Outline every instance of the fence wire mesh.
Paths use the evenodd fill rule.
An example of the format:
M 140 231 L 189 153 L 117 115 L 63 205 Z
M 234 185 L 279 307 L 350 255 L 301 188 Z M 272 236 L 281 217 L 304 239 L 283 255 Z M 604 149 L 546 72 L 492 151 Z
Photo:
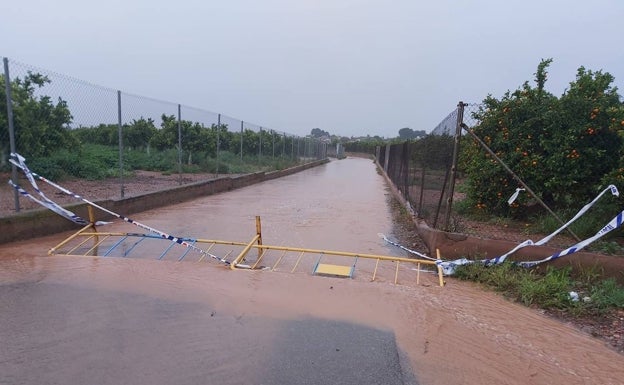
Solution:
M 207 110 L 106 88 L 38 67 L 3 58 L 6 70 L 1 76 L 6 89 L 0 100 L 0 172 L 6 181 L 11 176 L 10 152 L 14 151 L 25 157 L 32 170 L 52 180 L 78 181 L 82 184 L 80 193 L 102 199 L 111 199 L 147 193 L 164 187 L 213 178 L 225 174 L 238 174 L 284 168 L 300 163 L 327 157 L 327 144 L 317 138 L 297 136 Z M 36 207 L 36 204 L 25 199 L 19 199 L 16 191 L 5 183 L 0 189 L 0 215 Z M 9 110 L 13 115 L 13 130 L 9 130 Z M 14 149 L 10 144 L 11 133 L 15 136 Z
M 430 135 L 420 139 L 397 144 L 390 144 L 377 149 L 376 157 L 390 179 L 410 205 L 419 218 L 423 219 L 432 227 L 447 230 L 453 230 L 454 225 L 451 213 L 453 201 L 462 196 L 455 189 L 455 184 L 461 177 L 461 170 L 457 170 L 457 161 L 459 154 L 459 145 L 462 132 L 460 126 L 463 122 L 470 127 L 478 123 L 472 113 L 477 110 L 478 105 L 460 103 L 457 108 L 452 111 L 432 130 Z
M 465 181 L 460 159 L 462 146 L 484 146 L 483 151 L 493 151 L 471 130 L 480 126 L 477 114 L 483 106 L 479 104 L 467 104 L 460 102 L 457 108 L 452 111 L 432 130 L 430 135 L 418 140 L 389 145 L 377 149 L 377 159 L 397 188 L 409 203 L 419 218 L 423 219 L 432 227 L 449 231 L 458 230 L 459 226 L 452 214 L 453 203 L 464 198 L 463 193 L 457 191 L 456 187 Z M 530 186 L 525 186 L 514 172 L 508 169 L 509 177 L 518 180 L 528 191 Z M 504 167 L 498 162 L 492 161 L 495 167 Z M 553 213 L 546 205 L 546 211 Z M 469 136 L 462 141 L 462 136 Z

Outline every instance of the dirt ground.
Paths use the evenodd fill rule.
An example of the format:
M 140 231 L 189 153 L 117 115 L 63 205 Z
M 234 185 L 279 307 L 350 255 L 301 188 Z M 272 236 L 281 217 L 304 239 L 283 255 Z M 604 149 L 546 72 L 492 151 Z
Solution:
M 585 333 L 602 340 L 618 352 L 624 355 L 624 310 L 620 310 L 598 317 L 572 318 L 563 314 L 549 313 L 550 316 L 575 327 Z M 137 171 L 133 177 L 125 178 L 124 183 L 124 191 L 126 197 L 208 179 L 216 176 L 212 174 L 177 174 L 167 175 L 157 172 Z M 63 187 L 90 200 L 120 198 L 120 180 L 112 179 L 94 181 L 74 179 L 60 182 Z M 521 242 L 528 238 L 522 224 L 514 226 L 510 225 L 505 226 L 461 219 L 462 228 L 469 234 L 491 239 L 503 239 Z M 395 219 L 394 235 L 403 245 L 418 250 L 427 250 L 424 244 L 418 236 L 411 218 L 401 208 L 397 202 L 388 195 Z M 0 188 L 0 216 L 9 215 L 15 213 L 12 187 L 6 183 L 1 183 Z M 40 181 L 39 186 L 49 198 L 60 204 L 73 203 L 77 200 L 52 188 Z M 19 202 L 22 210 L 39 208 L 38 204 L 22 197 Z M 570 245 L 570 239 L 560 235 L 553 244 Z M 30 192 L 33 191 L 24 178 L 19 184 Z M 0 174 L 0 180 L 9 180 L 9 174 Z M 538 239 L 538 234 L 532 236 Z
M 218 175 L 212 174 L 194 174 L 190 173 L 174 174 L 164 174 L 160 172 L 146 171 L 135 171 L 133 176 L 124 178 L 123 183 L 124 197 L 130 197 L 180 185 L 212 179 Z M 121 197 L 122 181 L 118 178 L 109 178 L 101 180 L 68 179 L 57 183 L 63 187 L 79 195 L 92 201 L 103 199 L 117 199 Z M 9 185 L 10 173 L 0 173 L 0 216 L 4 216 L 15 212 L 14 188 Z M 79 202 L 74 198 L 43 182 L 37 181 L 38 186 L 47 197 L 59 204 L 66 204 Z M 20 197 L 20 210 L 27 210 L 41 208 L 38 204 L 25 197 Z M 18 185 L 33 195 L 35 193 L 27 179 L 20 174 Z

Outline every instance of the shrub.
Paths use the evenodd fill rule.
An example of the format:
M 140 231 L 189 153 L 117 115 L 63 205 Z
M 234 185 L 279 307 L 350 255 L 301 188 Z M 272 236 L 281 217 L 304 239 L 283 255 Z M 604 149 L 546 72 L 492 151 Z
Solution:
M 563 95 L 556 97 L 545 90 L 547 70 L 551 60 L 544 60 L 538 66 L 535 79 L 537 87 L 531 87 L 528 82 L 514 92 L 509 91 L 500 99 L 488 96 L 473 117 L 480 122 L 473 128 L 475 134 L 525 182 L 552 209 L 564 209 L 575 203 L 584 201 L 598 190 L 600 185 L 606 183 L 619 183 L 624 181 L 624 167 L 618 162 L 622 162 L 624 130 L 624 106 L 621 102 L 616 87 L 612 86 L 614 79 L 609 73 L 589 71 L 582 67 L 578 69 L 577 76 Z M 518 186 L 516 182 L 491 155 L 482 149 L 478 143 L 470 138 L 466 138 L 462 148 L 461 162 L 467 174 L 466 189 L 468 200 L 477 208 L 491 214 L 525 218 L 529 208 L 536 201 L 523 193 L 513 205 L 508 205 L 506 200 Z

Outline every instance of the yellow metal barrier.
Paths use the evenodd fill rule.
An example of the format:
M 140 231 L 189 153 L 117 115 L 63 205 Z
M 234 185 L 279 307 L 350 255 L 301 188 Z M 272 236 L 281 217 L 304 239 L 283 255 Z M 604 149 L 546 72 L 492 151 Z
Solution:
M 263 243 L 261 229 L 260 217 L 256 217 L 256 234 L 248 243 L 242 242 L 207 239 L 184 240 L 194 245 L 201 244 L 207 244 L 206 248 L 202 249 L 195 246 L 187 246 L 203 253 L 197 262 L 203 261 L 208 254 L 215 248 L 233 247 L 242 249 L 229 264 L 231 269 L 243 268 L 248 269 L 257 269 L 262 259 L 266 259 L 269 252 L 282 252 L 272 265 L 271 270 L 275 271 L 284 260 L 288 253 L 298 253 L 293 267 L 288 269 L 292 274 L 299 267 L 305 255 L 320 255 L 319 260 L 313 268 L 313 273 L 345 277 L 352 277 L 358 257 L 364 260 L 375 260 L 371 281 L 376 281 L 380 262 L 395 263 L 393 283 L 397 284 L 399 279 L 399 270 L 402 264 L 409 266 L 415 266 L 416 274 L 416 284 L 420 284 L 420 271 L 422 265 L 430 266 L 437 270 L 439 285 L 444 286 L 443 272 L 434 260 L 408 258 L 392 256 L 298 247 L 268 245 Z M 109 250 L 102 256 L 107 256 L 127 238 L 132 237 L 149 238 L 163 240 L 168 240 L 160 236 L 148 233 L 98 232 L 93 224 L 89 224 L 67 238 L 49 250 L 48 255 L 70 255 L 97 256 L 98 247 Z M 331 256 L 356 259 L 350 266 L 320 263 L 320 257 L 327 258 Z M 246 259 L 250 251 L 256 247 L 257 251 L 256 260 L 249 264 L 240 263 Z M 219 259 L 227 262 L 227 257 L 233 254 L 234 250 L 223 250 L 221 255 L 225 254 L 225 257 Z M 112 245 L 106 243 L 116 238 L 121 238 L 118 242 Z M 440 251 L 436 250 L 436 260 L 441 260 Z M 137 240 L 129 249 L 131 249 L 142 240 Z M 167 252 L 163 252 L 159 259 L 163 258 Z M 179 259 L 183 258 L 188 250 Z M 92 240 L 93 244 L 87 245 Z M 154 252 L 150 250 L 145 253 Z

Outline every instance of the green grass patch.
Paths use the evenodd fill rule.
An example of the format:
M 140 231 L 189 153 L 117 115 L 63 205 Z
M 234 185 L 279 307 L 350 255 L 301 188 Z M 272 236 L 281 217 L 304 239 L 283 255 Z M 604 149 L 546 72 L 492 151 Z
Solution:
M 611 310 L 624 308 L 624 288 L 616 283 L 614 279 L 601 280 L 599 272 L 595 269 L 588 269 L 573 277 L 571 268 L 557 269 L 549 266 L 542 274 L 536 270 L 529 270 L 507 262 L 500 265 L 486 267 L 482 264 L 476 263 L 458 267 L 455 278 L 477 282 L 504 294 L 508 298 L 522 303 L 527 306 L 533 306 L 549 310 L 556 309 L 564 311 L 572 315 L 600 314 Z M 571 292 L 578 293 L 578 299 L 571 296 Z
M 180 170 L 185 173 L 245 174 L 254 172 L 280 170 L 298 165 L 298 160 L 290 157 L 268 157 L 246 156 L 241 159 L 240 155 L 227 152 L 220 153 L 218 159 L 203 152 L 193 153 L 191 157 L 188 153 L 182 153 L 182 165 L 179 161 L 180 156 L 175 148 L 161 151 L 146 149 L 125 149 L 122 155 L 123 159 L 123 175 L 129 174 L 136 170 L 156 171 L 169 174 L 175 174 Z M 78 149 L 73 151 L 67 150 L 60 150 L 48 157 L 28 159 L 29 167 L 34 171 L 52 180 L 60 180 L 70 177 L 92 180 L 98 180 L 110 177 L 118 177 L 120 172 L 119 161 L 119 153 L 117 147 L 94 144 L 84 144 Z

